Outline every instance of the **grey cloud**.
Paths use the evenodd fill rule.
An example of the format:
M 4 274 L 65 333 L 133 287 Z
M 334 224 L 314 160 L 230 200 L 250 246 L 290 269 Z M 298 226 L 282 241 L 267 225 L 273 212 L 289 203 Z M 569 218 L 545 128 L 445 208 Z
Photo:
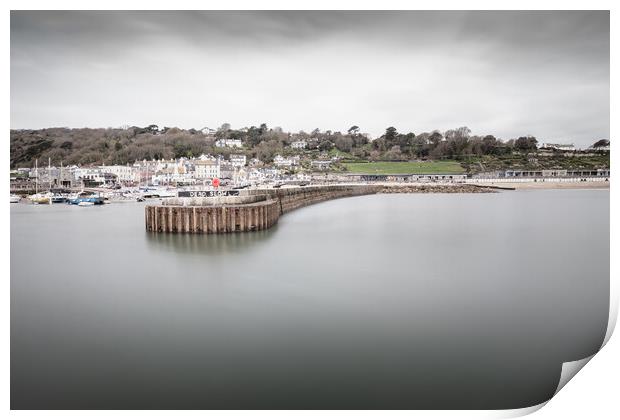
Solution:
M 264 121 L 292 130 L 320 128 L 341 130 L 354 123 L 377 135 L 390 124 L 405 132 L 452 128 L 453 124 L 469 125 L 475 133 L 495 132 L 507 138 L 528 133 L 549 140 L 573 141 L 584 145 L 609 134 L 609 13 L 605 11 L 455 12 L 351 11 L 330 12 L 128 11 L 84 12 L 64 11 L 12 11 L 11 16 L 11 127 L 110 125 L 153 122 L 181 126 L 216 125 L 224 121 L 246 126 Z

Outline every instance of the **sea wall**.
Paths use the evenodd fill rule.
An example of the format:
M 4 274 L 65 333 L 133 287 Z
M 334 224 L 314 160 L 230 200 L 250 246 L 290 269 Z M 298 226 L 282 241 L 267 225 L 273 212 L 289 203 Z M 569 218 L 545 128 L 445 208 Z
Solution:
M 262 190 L 244 190 L 239 197 L 218 197 L 165 200 L 161 205 L 149 205 L 145 207 L 145 225 L 147 231 L 178 233 L 222 233 L 243 232 L 267 229 L 276 223 L 280 215 L 301 207 L 332 199 L 377 193 L 382 187 L 366 185 L 336 185 Z
M 281 214 L 284 214 L 295 209 L 309 205 L 333 199 L 363 195 L 376 194 L 382 187 L 375 185 L 332 185 L 330 186 L 318 186 L 295 188 L 288 188 L 272 190 L 275 198 L 279 202 Z M 259 190 L 258 194 L 266 194 L 270 190 Z
M 390 185 L 372 184 L 370 185 L 336 185 L 254 190 L 242 190 L 238 196 L 228 197 L 176 198 L 165 200 L 160 205 L 149 205 L 145 207 L 145 222 L 147 231 L 177 233 L 206 233 L 204 234 L 243 232 L 268 229 L 276 223 L 281 215 L 301 207 L 332 199 L 380 193 L 458 193 L 491 192 L 491 188 L 460 184 L 428 185 Z
M 181 206 L 167 205 L 145 206 L 145 221 L 147 231 L 177 233 L 202 233 L 207 234 L 222 233 L 243 232 L 267 229 L 276 223 L 280 215 L 280 208 L 278 200 L 268 200 L 255 203 L 234 205 L 206 206 Z

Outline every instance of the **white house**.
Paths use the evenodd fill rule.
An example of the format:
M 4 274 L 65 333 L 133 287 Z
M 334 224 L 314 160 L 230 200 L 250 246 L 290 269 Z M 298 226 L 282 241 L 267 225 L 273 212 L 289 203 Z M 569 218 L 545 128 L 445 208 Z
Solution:
M 281 167 L 290 167 L 299 165 L 300 157 L 298 156 L 294 156 L 284 157 L 280 155 L 276 155 L 274 158 L 274 165 Z
M 139 170 L 132 166 L 122 165 L 111 165 L 109 166 L 101 166 L 100 168 L 105 172 L 113 174 L 116 176 L 118 181 L 125 182 L 139 182 L 140 174 Z
M 243 167 L 246 165 L 246 161 L 247 161 L 246 155 L 238 154 L 231 154 L 229 159 L 231 163 L 234 167 Z
M 220 178 L 220 162 L 216 159 L 200 159 L 195 161 L 194 162 L 194 174 L 196 179 L 205 179 Z
M 215 144 L 218 147 L 238 148 L 242 148 L 243 147 L 242 142 L 240 139 L 218 139 Z
M 291 148 L 296 149 L 304 149 L 307 147 L 308 143 L 306 140 L 298 140 L 291 143 Z
M 542 148 L 553 149 L 563 151 L 575 151 L 575 147 L 574 144 L 561 144 L 547 143 L 543 143 L 541 147 Z
M 156 185 L 167 184 L 172 184 L 176 183 L 181 184 L 194 184 L 195 180 L 191 174 L 181 173 L 176 173 L 173 171 L 164 171 L 151 176 L 151 180 L 152 184 Z
M 101 167 L 94 167 L 90 168 L 79 168 L 75 170 L 74 174 L 75 178 L 79 181 L 90 182 L 96 184 L 112 184 L 116 182 L 117 178 L 114 174 L 107 172 Z
M 265 175 L 259 170 L 255 168 L 251 168 L 248 173 L 247 179 L 251 182 L 256 182 L 258 183 L 264 181 L 265 177 Z
M 332 162 L 331 160 L 314 160 L 310 162 L 312 167 L 320 170 L 329 169 L 330 166 Z
M 216 160 L 217 158 L 209 154 L 202 154 L 196 159 L 201 160 Z
M 76 167 L 74 170 L 74 177 L 77 179 L 89 179 L 93 178 L 102 174 L 103 172 L 100 168 L 96 167 Z
M 217 131 L 217 130 L 207 127 L 203 127 L 203 128 L 199 130 L 205 135 L 215 135 Z

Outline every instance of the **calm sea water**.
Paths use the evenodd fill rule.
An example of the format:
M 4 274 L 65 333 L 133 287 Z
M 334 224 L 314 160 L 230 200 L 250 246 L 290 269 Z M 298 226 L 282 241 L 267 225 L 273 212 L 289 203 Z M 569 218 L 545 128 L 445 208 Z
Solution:
M 115 204 L 98 207 L 11 205 L 11 405 L 13 409 L 126 409 L 293 408 L 306 409 L 520 408 L 550 399 L 558 383 L 562 362 L 583 358 L 598 350 L 606 330 L 609 302 L 609 190 L 559 190 L 506 192 L 495 194 L 447 194 L 381 195 L 339 199 L 287 213 L 270 231 L 217 236 L 151 234 L 145 232 L 142 203 Z

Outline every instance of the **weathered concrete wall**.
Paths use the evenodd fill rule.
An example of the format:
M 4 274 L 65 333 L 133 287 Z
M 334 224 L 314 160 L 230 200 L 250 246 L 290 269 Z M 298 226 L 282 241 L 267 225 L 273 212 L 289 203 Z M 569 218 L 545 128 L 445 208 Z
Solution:
M 243 195 L 233 200 L 223 200 L 222 204 L 212 199 L 192 199 L 192 201 L 166 200 L 163 205 L 145 206 L 145 223 L 147 231 L 158 232 L 185 233 L 223 233 L 242 232 L 267 229 L 276 223 L 280 215 L 298 208 L 323 201 L 344 197 L 377 193 L 381 188 L 377 186 L 361 185 L 346 186 L 342 185 L 326 186 L 245 191 Z

